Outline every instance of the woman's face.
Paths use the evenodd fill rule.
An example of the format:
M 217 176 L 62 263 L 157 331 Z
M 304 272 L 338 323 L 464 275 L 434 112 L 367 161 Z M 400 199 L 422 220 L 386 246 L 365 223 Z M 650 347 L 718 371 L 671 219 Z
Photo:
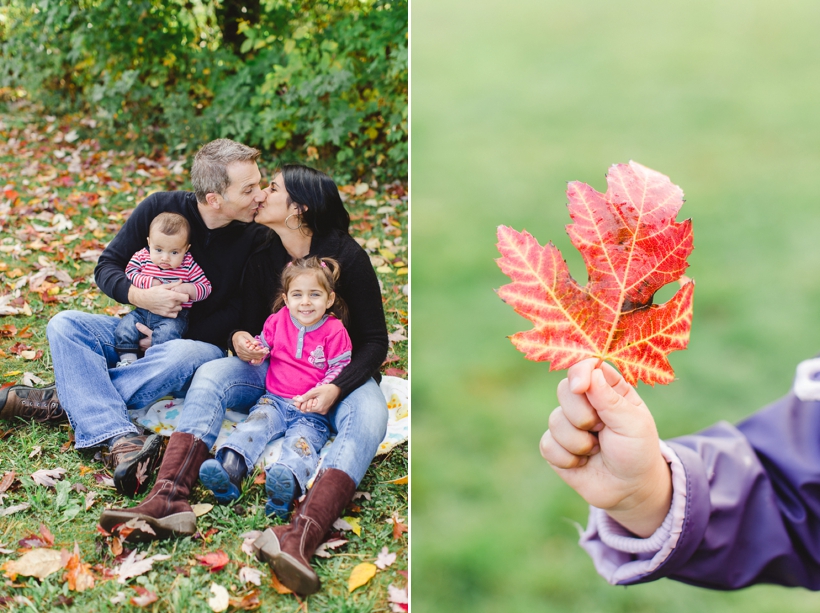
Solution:
M 295 202 L 288 203 L 289 198 L 285 186 L 282 174 L 278 172 L 269 186 L 262 191 L 267 195 L 265 201 L 259 205 L 254 222 L 271 227 L 283 225 L 289 215 L 298 215 L 298 208 Z M 293 222 L 290 225 L 295 227 L 299 223 Z

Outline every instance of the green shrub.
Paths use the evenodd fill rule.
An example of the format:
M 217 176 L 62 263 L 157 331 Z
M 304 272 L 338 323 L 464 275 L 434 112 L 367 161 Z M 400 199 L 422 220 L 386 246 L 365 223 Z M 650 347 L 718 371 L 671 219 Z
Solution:
M 364 177 L 404 178 L 407 173 L 407 1 L 361 0 L 298 1 L 258 0 L 243 3 L 169 0 L 11 0 L 0 12 L 0 86 L 24 92 L 51 114 L 80 111 L 92 115 L 97 133 L 116 147 L 162 145 L 183 151 L 194 149 L 209 138 L 230 137 L 275 153 L 277 159 L 305 161 L 334 171 L 340 180 Z

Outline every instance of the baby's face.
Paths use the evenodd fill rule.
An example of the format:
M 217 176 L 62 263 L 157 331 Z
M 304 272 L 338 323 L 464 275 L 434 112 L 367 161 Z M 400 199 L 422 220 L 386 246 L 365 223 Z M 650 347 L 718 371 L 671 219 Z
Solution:
M 181 232 L 175 235 L 167 235 L 157 230 L 152 230 L 148 238 L 148 243 L 151 261 L 161 269 L 168 270 L 176 268 L 180 266 L 189 247 L 185 233 Z

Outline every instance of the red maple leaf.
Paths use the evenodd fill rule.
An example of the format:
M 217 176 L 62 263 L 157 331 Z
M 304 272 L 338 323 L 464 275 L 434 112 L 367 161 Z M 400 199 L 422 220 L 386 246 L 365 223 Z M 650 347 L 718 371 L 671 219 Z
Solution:
M 216 572 L 222 570 L 230 561 L 228 556 L 222 549 L 215 552 L 210 552 L 203 555 L 196 555 L 195 557 L 200 563 L 208 568 L 210 572 Z
M 668 283 L 680 280 L 687 266 L 686 259 L 693 249 L 691 219 L 677 224 L 674 219 L 683 202 L 683 192 L 664 175 L 635 163 L 613 165 L 607 177 L 608 191 L 602 195 L 584 183 L 570 182 L 567 188 L 569 213 L 574 222 L 566 227 L 572 243 L 581 253 L 588 271 L 588 284 L 581 287 L 571 276 L 559 250 L 551 242 L 543 247 L 528 233 L 502 226 L 498 228 L 499 267 L 514 281 L 497 290 L 502 299 L 535 324 L 533 329 L 512 335 L 512 343 L 532 361 L 550 361 L 550 370 L 566 369 L 584 358 L 594 357 L 614 363 L 632 386 L 640 379 L 651 385 L 671 382 L 675 376 L 666 356 L 672 351 L 686 348 L 691 325 L 694 282 L 688 280 L 670 301 L 657 306 L 651 302 L 656 291 Z

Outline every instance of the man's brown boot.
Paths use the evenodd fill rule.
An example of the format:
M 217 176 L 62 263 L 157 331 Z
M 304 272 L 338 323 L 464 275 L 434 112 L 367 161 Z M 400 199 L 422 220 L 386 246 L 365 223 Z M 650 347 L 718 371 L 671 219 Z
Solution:
M 103 453 L 103 463 L 113 471 L 113 478 L 115 486 L 118 492 L 126 496 L 132 497 L 144 492 L 147 488 L 160 456 L 162 441 L 159 435 L 126 434 L 117 440 L 109 450 Z
M 143 520 L 153 532 L 137 528 L 127 535 L 126 539 L 132 542 L 171 538 L 171 536 L 190 536 L 196 533 L 196 516 L 188 502 L 190 492 L 197 479 L 200 466 L 209 455 L 209 450 L 202 441 L 187 433 L 174 432 L 170 438 L 160 468 L 156 483 L 143 501 L 138 505 L 129 509 L 110 509 L 103 512 L 100 519 L 100 526 L 110 532 L 119 524 L 125 523 L 133 519 Z
M 259 559 L 268 562 L 279 580 L 287 587 L 299 594 L 308 595 L 320 590 L 320 582 L 309 561 L 316 549 L 322 542 L 327 532 L 351 499 L 357 485 L 344 471 L 330 468 L 323 471 L 318 477 L 294 516 L 290 525 L 268 528 L 253 544 Z
M 17 417 L 30 421 L 35 421 L 43 423 L 56 423 L 66 421 L 67 417 L 58 400 L 56 389 L 56 385 L 52 384 L 42 388 L 36 388 L 24 385 L 13 385 L 0 390 L 0 420 L 12 420 Z

